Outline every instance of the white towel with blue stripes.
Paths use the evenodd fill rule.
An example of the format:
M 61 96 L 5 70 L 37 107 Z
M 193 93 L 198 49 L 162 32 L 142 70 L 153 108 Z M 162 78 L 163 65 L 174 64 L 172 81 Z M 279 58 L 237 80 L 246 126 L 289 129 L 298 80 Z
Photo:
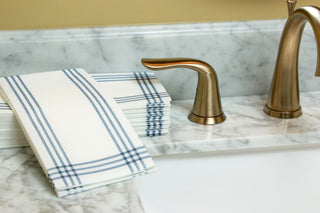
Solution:
M 14 112 L 39 162 L 59 197 L 83 191 L 100 186 L 129 179 L 135 176 L 147 173 L 154 168 L 154 164 L 146 149 L 122 112 L 119 107 L 112 98 L 102 94 L 98 83 L 82 69 L 65 70 L 15 76 L 5 77 L 0 80 L 1 93 Z
M 159 81 L 154 73 L 138 72 L 131 73 L 117 73 L 119 74 L 112 73 L 96 74 L 92 74 L 92 76 L 96 81 L 100 83 L 103 93 L 114 98 L 117 103 L 121 104 L 121 107 L 123 110 L 143 107 L 146 108 L 153 108 L 149 111 L 161 111 L 165 109 L 165 107 L 170 106 L 171 99 L 165 89 Z M 117 91 L 115 96 L 113 91 Z

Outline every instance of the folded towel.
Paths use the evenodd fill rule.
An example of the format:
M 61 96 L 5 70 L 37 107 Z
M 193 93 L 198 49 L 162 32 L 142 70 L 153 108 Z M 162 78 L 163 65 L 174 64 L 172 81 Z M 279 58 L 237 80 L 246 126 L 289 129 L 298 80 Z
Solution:
M 154 73 L 138 72 L 132 73 L 121 73 L 117 74 L 113 73 L 97 74 L 92 75 L 95 80 L 100 83 L 103 93 L 113 96 L 115 101 L 120 105 L 124 113 L 136 131 L 138 135 L 145 136 L 157 136 L 168 133 L 168 131 L 170 120 L 170 105 L 171 99 L 165 89 L 158 80 Z
M 131 109 L 134 107 L 139 108 L 144 107 L 151 108 L 164 107 L 170 105 L 171 98 L 170 97 L 163 86 L 160 83 L 154 73 L 138 72 L 133 73 L 105 74 L 93 74 L 92 76 L 96 81 L 100 83 L 102 88 L 102 92 L 109 96 L 114 97 L 115 101 L 120 104 L 123 110 L 127 109 Z M 116 96 L 112 94 L 115 90 L 117 94 Z M 136 87 L 138 83 L 139 87 Z M 134 102 L 134 104 L 131 103 Z
M 112 73 L 94 74 L 90 74 L 100 85 L 102 89 L 102 93 L 110 97 L 113 97 L 116 102 L 120 105 L 122 110 L 134 110 L 136 109 L 141 110 L 145 109 L 150 112 L 154 111 L 161 111 L 167 109 L 166 107 L 170 106 L 171 99 L 169 95 L 161 84 L 158 80 L 154 73 L 136 72 L 132 73 L 124 73 L 118 74 Z M 11 111 L 10 108 L 0 96 L 0 113 L 7 113 Z
M 159 136 L 168 133 L 168 130 L 170 122 L 170 98 L 161 84 L 153 73 L 108 73 L 104 74 L 94 74 L 91 76 L 96 76 L 96 81 L 107 90 L 112 91 L 112 95 L 115 100 L 117 100 L 120 107 L 136 132 L 140 136 Z M 0 148 L 6 148 L 24 146 L 28 145 L 22 132 L 9 106 L 0 98 Z M 149 104 L 147 98 L 153 97 L 147 92 L 145 95 L 138 82 L 143 80 L 149 88 L 155 88 L 156 92 L 154 93 L 162 93 L 163 99 L 160 100 L 164 102 L 159 105 L 159 99 L 151 99 L 149 101 L 155 104 Z M 122 81 L 123 88 L 117 88 L 116 91 L 113 87 L 118 85 L 116 84 Z M 7 136 L 12 130 L 15 130 L 16 137 Z M 143 97 L 145 100 L 137 99 L 132 101 L 132 97 Z M 129 90 L 124 88 L 128 88 L 127 85 L 132 89 Z M 144 89 L 145 92 L 151 90 Z M 112 87 L 107 86 L 111 83 Z M 148 79 L 151 79 L 150 83 Z M 131 102 L 125 102 L 129 100 Z
M 142 131 L 145 135 L 146 133 L 146 136 L 159 136 L 165 134 L 169 133 L 168 132 L 168 129 L 158 128 L 160 129 L 151 129 L 145 128 L 147 129 L 140 130 L 136 130 L 137 135 L 138 134 L 140 133 L 141 135 Z
M 83 69 L 72 69 L 34 74 L 6 77 L 0 80 L 1 93 L 14 112 L 39 162 L 59 197 L 75 193 L 107 184 L 132 178 L 137 175 L 145 174 L 155 166 L 146 149 L 124 115 L 112 98 L 102 94 L 99 85 Z

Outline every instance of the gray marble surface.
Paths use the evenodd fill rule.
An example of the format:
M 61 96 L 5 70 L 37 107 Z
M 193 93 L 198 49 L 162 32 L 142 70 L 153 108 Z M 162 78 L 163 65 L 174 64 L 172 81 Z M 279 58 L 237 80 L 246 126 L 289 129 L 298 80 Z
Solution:
M 139 213 L 144 212 L 137 189 L 132 181 L 124 182 L 103 187 L 64 198 L 57 198 L 53 190 L 31 150 L 28 146 L 27 148 L 22 148 L 0 149 L 0 212 L 5 213 L 16 213 L 20 212 L 33 213 L 58 213 L 68 213 L 72 212 L 79 213 L 83 212 L 88 213 L 96 213 L 100 212 Z
M 269 86 L 273 71 L 280 37 L 284 24 L 284 20 L 264 20 L 260 21 L 226 22 L 222 23 L 205 23 L 162 25 L 76 29 L 20 31 L 0 31 L 0 76 L 48 71 L 76 67 L 81 67 L 91 73 L 108 72 L 121 72 L 148 71 L 140 63 L 141 58 L 186 57 L 204 60 L 214 67 L 218 75 L 221 96 L 256 95 L 266 94 Z M 196 87 L 197 75 L 194 71 L 183 69 L 172 70 L 159 72 L 158 76 L 170 95 L 176 100 L 182 100 L 193 99 Z M 300 87 L 302 91 L 320 90 L 320 84 L 313 76 L 316 63 L 316 44 L 311 28 L 307 26 L 302 40 L 299 64 L 300 68 Z
M 222 103 L 223 109 L 227 118 L 225 122 L 217 125 L 203 125 L 190 122 L 187 117 L 193 105 L 193 101 L 177 101 L 172 104 L 171 113 L 171 124 L 169 130 L 169 134 L 165 136 L 148 138 L 142 138 L 149 151 L 152 156 L 174 154 L 204 152 L 212 151 L 217 152 L 241 151 L 270 149 L 291 148 L 295 147 L 299 148 L 312 145 L 320 146 L 320 92 L 308 92 L 301 94 L 301 103 L 303 115 L 298 118 L 292 119 L 281 119 L 270 117 L 263 112 L 263 107 L 266 102 L 266 96 L 248 96 L 230 97 L 222 98 Z

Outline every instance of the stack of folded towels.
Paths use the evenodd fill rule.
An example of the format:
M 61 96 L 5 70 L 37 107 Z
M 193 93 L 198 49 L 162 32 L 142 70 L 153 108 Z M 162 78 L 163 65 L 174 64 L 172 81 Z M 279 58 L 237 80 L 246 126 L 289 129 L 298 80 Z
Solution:
M 117 103 L 118 103 L 131 124 L 136 131 L 138 135 L 155 136 L 168 133 L 170 118 L 170 106 L 171 98 L 153 73 L 140 72 L 136 73 L 108 74 L 95 74 L 91 76 L 101 85 L 103 93 L 112 96 Z
M 129 121 L 133 128 L 139 136 L 156 136 L 168 133 L 170 118 L 170 105 L 171 99 L 165 89 L 161 84 L 154 73 L 138 72 L 133 73 L 117 73 L 91 74 L 91 77 L 97 81 L 103 94 L 114 99 L 122 110 Z M 12 111 L 6 102 L 0 97 L 0 148 L 7 148 L 12 147 L 27 146 L 28 144 L 20 127 Z
M 34 153 L 45 174 L 51 183 L 56 193 L 60 197 L 76 193 L 108 184 L 130 179 L 136 176 L 149 173 L 154 168 L 154 164 L 148 152 L 121 109 L 112 97 L 108 95 L 112 93 L 114 89 L 104 92 L 102 87 L 89 75 L 82 68 L 57 71 L 6 77 L 0 79 L 0 91 L 3 98 L 12 110 Z M 16 134 L 9 134 L 14 131 L 12 127 L 12 131 L 6 131 L 5 137 L 12 138 Z M 2 115 L 10 123 L 10 115 Z M 8 110 L 7 106 L 3 104 L 3 111 Z
M 22 131 L 16 120 L 15 116 L 10 108 L 7 103 L 5 103 L 0 97 L 0 148 L 9 148 L 14 147 L 27 146 L 28 144 Z

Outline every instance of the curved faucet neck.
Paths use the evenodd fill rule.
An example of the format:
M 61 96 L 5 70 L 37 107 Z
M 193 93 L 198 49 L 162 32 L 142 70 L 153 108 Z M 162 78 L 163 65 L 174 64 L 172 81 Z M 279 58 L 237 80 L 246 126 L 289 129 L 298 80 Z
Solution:
M 320 9 L 313 6 L 306 6 L 298 9 L 289 17 L 285 25 L 282 35 L 279 47 L 278 56 L 275 68 L 271 86 L 267 104 L 265 110 L 266 113 L 274 117 L 289 118 L 293 115 L 295 117 L 301 115 L 299 96 L 298 67 L 298 62 L 299 48 L 303 31 L 306 23 L 309 22 L 312 28 L 316 38 L 318 54 L 317 55 L 317 62 L 316 75 L 320 77 Z M 271 114 L 270 110 L 275 112 Z
M 275 70 L 280 69 L 286 64 L 292 65 L 287 61 L 290 60 L 297 62 L 292 64 L 295 69 L 291 71 L 297 70 L 298 60 L 299 49 L 301 41 L 302 34 L 307 21 L 309 22 L 312 28 L 315 35 L 316 40 L 318 49 L 318 54 L 317 61 L 320 62 L 320 9 L 316 7 L 312 6 L 305 6 L 307 7 L 302 7 L 294 11 L 293 15 L 289 17 L 285 25 L 282 35 L 279 47 L 278 58 Z M 316 74 L 320 76 L 320 69 L 318 62 L 317 67 Z

